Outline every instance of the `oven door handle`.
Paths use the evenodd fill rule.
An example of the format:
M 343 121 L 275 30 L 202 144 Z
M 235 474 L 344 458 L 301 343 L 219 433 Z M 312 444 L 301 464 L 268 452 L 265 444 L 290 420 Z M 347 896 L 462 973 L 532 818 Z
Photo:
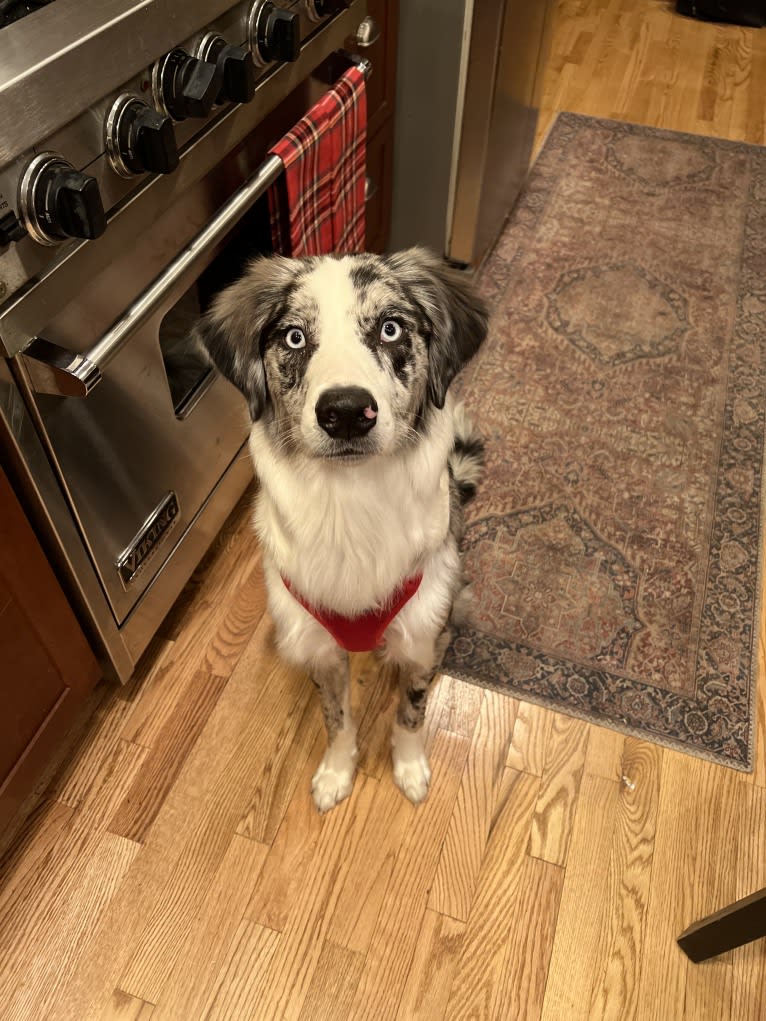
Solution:
M 186 273 L 199 263 L 242 217 L 281 174 L 284 166 L 278 156 L 271 155 L 258 169 L 228 200 L 201 231 L 188 243 L 147 289 L 142 292 L 123 314 L 91 348 L 82 354 L 73 353 L 41 337 L 35 337 L 23 352 L 30 381 L 36 392 L 71 397 L 86 397 L 101 380 L 103 371 L 122 349 L 134 331 L 148 320 Z
M 136 329 L 145 323 L 163 303 L 167 296 L 185 275 L 207 256 L 209 252 L 232 228 L 277 179 L 284 169 L 280 158 L 272 154 L 245 183 L 227 201 L 200 232 L 182 250 L 146 290 L 142 292 L 123 314 L 89 350 L 80 354 L 69 351 L 41 337 L 34 338 L 23 352 L 30 383 L 35 392 L 60 396 L 85 398 L 101 380 L 103 370 L 120 352 Z M 368 59 L 339 51 L 344 58 L 359 67 L 366 79 L 370 77 L 372 65 Z

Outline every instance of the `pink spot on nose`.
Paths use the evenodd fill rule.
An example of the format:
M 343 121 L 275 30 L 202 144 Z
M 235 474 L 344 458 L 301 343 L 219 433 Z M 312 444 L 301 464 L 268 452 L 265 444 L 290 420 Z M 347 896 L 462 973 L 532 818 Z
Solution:
M 377 416 L 377 412 L 370 407 L 366 407 L 363 412 L 364 416 L 368 419 L 375 419 Z

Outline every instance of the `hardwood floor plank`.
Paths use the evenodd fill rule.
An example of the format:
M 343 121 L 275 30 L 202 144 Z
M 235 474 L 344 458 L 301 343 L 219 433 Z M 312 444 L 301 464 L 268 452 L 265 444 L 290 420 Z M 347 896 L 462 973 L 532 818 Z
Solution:
M 739 867 L 740 843 L 735 831 L 740 811 L 739 797 L 746 793 L 734 771 L 719 769 L 704 762 L 705 772 L 709 775 L 710 795 L 700 807 L 697 825 L 693 874 L 694 914 L 689 923 L 735 900 Z M 705 963 L 705 967 L 689 964 L 683 1018 L 688 1021 L 704 1016 L 716 1017 L 723 1021 L 736 1020 L 731 1011 L 733 977 L 730 959 L 723 955 Z
M 760 85 L 766 74 L 766 46 L 763 41 L 762 34 L 758 33 L 752 43 L 751 68 L 751 76 L 747 92 L 746 117 L 744 128 L 743 139 L 749 142 L 762 145 L 766 136 L 766 106 L 763 102 L 762 89 Z
M 469 746 L 467 739 L 437 729 L 430 753 L 433 775 L 428 799 L 419 806 L 406 805 L 411 819 L 397 854 L 391 876 L 383 897 L 350 1015 L 356 1020 L 384 1021 L 395 1017 L 410 967 L 431 883 L 437 866 L 439 853 L 454 805 Z
M 508 768 L 529 773 L 533 775 L 542 776 L 548 739 L 555 715 L 552 711 L 530 703 L 522 702 L 519 705 L 506 762 Z
M 736 899 L 744 897 L 766 886 L 766 790 L 754 786 L 737 793 L 739 811 L 737 828 L 738 842 L 736 889 Z M 766 1000 L 766 941 L 760 940 L 732 951 L 730 955 L 732 970 L 732 997 L 731 1016 L 742 1021 L 760 1021 L 763 1017 Z
M 360 977 L 364 957 L 325 940 L 315 971 L 299 1016 L 299 1021 L 320 1021 L 325 1018 L 345 1018 L 349 1016 L 349 1009 Z
M 28 884 L 36 887 L 50 857 L 54 855 L 65 831 L 72 828 L 76 810 L 55 800 L 46 800 L 39 801 L 35 809 L 24 821 L 22 826 L 16 831 L 13 843 L 7 847 L 0 861 L 0 875 L 2 882 L 0 893 L 0 932 L 3 927 L 8 906 L 24 895 L 21 891 Z
M 679 875 L 678 862 L 683 862 L 687 873 L 697 850 L 691 846 L 695 838 L 697 826 L 689 817 L 689 807 L 694 801 L 700 771 L 695 769 L 696 763 L 668 754 L 662 770 L 653 866 L 653 873 L 647 917 L 647 933 L 642 958 L 639 964 L 639 990 L 644 1018 L 683 1017 L 688 960 L 673 942 L 694 917 L 691 875 Z
M 113 994 L 101 1017 L 100 1021 L 153 1021 L 154 1015 L 154 1005 L 126 994 L 122 990 L 116 989 Z
M 364 832 L 352 858 L 331 919 L 328 936 L 333 942 L 357 953 L 364 954 L 368 951 L 386 893 L 390 888 L 398 856 L 412 821 L 412 807 L 394 784 L 390 773 L 381 779 L 378 796 Z
M 540 788 L 540 778 L 528 774 L 507 770 L 499 793 L 486 852 L 478 880 L 475 897 L 465 931 L 445 1016 L 450 1021 L 469 1018 L 476 1021 L 493 1018 L 506 956 L 511 950 L 506 940 L 508 920 L 516 910 L 523 893 L 521 884 L 526 857 L 525 850 Z
M 301 895 L 293 904 L 286 927 L 260 985 L 240 1016 L 241 1020 L 268 1018 L 297 1018 L 307 997 L 327 934 L 329 923 L 349 861 L 362 835 L 378 789 L 378 782 L 361 774 L 357 781 L 353 795 L 322 817 L 320 834 Z
M 621 77 L 612 84 L 616 94 L 612 100 L 612 112 L 616 115 L 624 115 L 630 105 L 634 105 L 634 112 L 638 114 L 637 101 L 639 96 L 643 99 L 647 113 L 655 96 L 646 89 L 646 68 L 648 62 L 653 70 L 653 77 L 657 77 L 659 61 L 656 57 L 656 50 L 660 49 L 660 56 L 666 49 L 665 41 L 658 45 L 654 42 L 653 33 L 656 27 L 647 19 L 639 28 L 633 43 L 625 57 L 624 72 Z M 653 90 L 654 94 L 661 93 L 661 87 Z M 597 97 L 592 97 L 591 102 L 597 101 Z
M 179 942 L 196 913 L 220 864 L 252 792 L 252 785 L 268 768 L 274 745 L 295 700 L 304 698 L 304 678 L 286 669 L 261 647 L 255 658 L 262 670 L 260 685 L 253 686 L 250 661 L 244 662 L 241 675 L 231 678 L 155 823 L 155 827 L 167 810 L 171 819 L 179 810 L 196 817 L 196 826 L 187 828 L 187 839 L 175 841 L 180 847 L 170 876 L 145 921 L 140 945 L 119 980 L 119 987 L 136 996 L 157 1003 L 163 984 L 179 953 Z M 241 697 L 259 710 L 251 716 L 243 710 Z M 153 828 L 146 843 L 152 842 Z
M 734 71 L 731 77 L 731 87 L 730 98 L 731 110 L 727 133 L 727 137 L 745 140 L 747 134 L 748 112 L 748 95 L 752 78 L 753 48 L 753 37 L 755 33 L 742 30 L 736 40 L 732 55 L 732 60 Z
M 444 1016 L 465 928 L 464 923 L 429 909 L 425 911 L 413 958 L 396 1017 L 398 1021 L 434 1021 Z
M 558 865 L 566 865 L 568 850 L 588 741 L 588 725 L 582 721 L 559 714 L 554 715 L 545 750 L 545 764 L 543 770 L 538 801 L 532 823 L 527 851 L 530 855 Z
M 196 743 L 227 682 L 227 678 L 223 678 L 198 671 L 181 699 L 179 699 L 130 788 L 125 795 L 109 825 L 109 831 L 140 843 L 144 842 L 148 832 L 193 747 Z
M 365 669 L 366 685 L 365 693 L 367 697 L 363 706 L 360 710 L 355 709 L 355 715 L 358 722 L 358 745 L 359 749 L 358 770 L 380 781 L 390 767 L 390 741 L 391 727 L 398 698 L 398 685 L 396 672 L 392 667 L 376 664 L 373 659 Z
M 226 678 L 230 676 L 263 619 L 266 605 L 265 589 L 260 564 L 260 555 L 242 553 L 214 581 L 202 586 L 196 611 L 190 618 L 187 627 L 174 642 L 143 687 L 126 719 L 121 735 L 128 740 L 151 747 L 158 740 L 167 722 L 199 671 Z
M 545 992 L 565 873 L 564 869 L 539 859 L 524 857 L 519 886 L 520 894 L 516 905 L 508 920 L 505 952 L 492 1016 L 499 1021 L 512 1018 L 516 1021 L 537 1021 L 542 1015 Z
M 755 767 L 751 778 L 753 783 L 762 788 L 766 788 L 766 669 L 759 669 L 760 681 L 758 690 L 756 708 Z M 766 653 L 762 648 L 759 654 L 759 664 L 766 664 Z
M 248 899 L 257 884 L 268 847 L 234 834 L 200 911 L 182 941 L 176 964 L 168 976 L 156 1005 L 153 1021 L 204 1017 L 215 993 L 215 983 L 243 919 Z
M 619 787 L 620 794 L 607 875 L 608 889 L 607 913 L 603 920 L 601 961 L 596 964 L 590 1007 L 590 1018 L 640 1017 L 641 1007 L 638 996 L 638 963 L 642 958 L 651 879 L 663 752 L 658 746 L 632 738 L 626 738 L 622 769 L 627 782 Z
M 94 792 L 102 787 L 104 762 L 115 754 L 123 739 L 121 732 L 125 719 L 131 711 L 131 706 L 111 694 L 104 699 L 91 720 L 77 747 L 73 750 L 47 788 L 46 795 L 72 808 L 77 808 Z
M 252 799 L 237 826 L 237 834 L 268 844 L 273 842 L 287 807 L 295 791 L 297 781 L 317 739 L 323 731 L 320 709 L 313 684 L 306 677 L 305 688 L 292 707 L 285 715 L 283 723 L 274 741 L 268 763 L 258 780 Z
M 444 674 L 441 681 L 443 708 L 439 722 L 439 728 L 467 738 L 472 738 L 484 700 L 485 690 L 478 686 Z M 515 700 L 509 698 L 516 709 L 517 705 Z
M 252 780 L 268 762 L 270 743 L 299 690 L 299 678 L 275 663 L 270 650 L 263 645 L 264 628 L 255 634 L 154 822 L 141 852 L 92 939 L 88 951 L 67 987 L 66 1006 L 53 1016 L 81 1021 L 97 1015 L 115 987 L 154 1003 L 179 952 L 178 944 L 206 893 L 249 799 Z
M 585 774 L 580 789 L 578 811 L 571 842 L 542 1015 L 544 1021 L 565 1017 L 575 1019 L 587 1018 L 595 974 L 595 962 L 600 961 L 602 927 L 610 906 L 606 878 L 608 874 L 614 830 L 620 795 L 619 782 Z
M 200 1021 L 241 1021 L 250 1015 L 258 1001 L 258 990 L 262 988 L 264 979 L 281 939 L 281 934 L 243 919 L 231 944 L 229 953 L 216 980 L 210 1003 Z
M 281 931 L 287 926 L 289 916 L 305 882 L 322 828 L 322 818 L 316 809 L 310 794 L 311 781 L 326 747 L 325 734 L 319 734 L 295 787 L 292 797 L 265 860 L 260 881 L 250 898 L 245 914 L 246 918 L 266 928 Z
M 650 893 L 646 922 L 644 946 L 640 964 L 639 997 L 643 1017 L 689 1017 L 687 1010 L 692 1003 L 699 1007 L 711 988 L 709 981 L 714 972 L 719 983 L 714 993 L 720 1012 L 710 1016 L 729 1018 L 730 992 L 728 965 L 710 961 L 711 967 L 695 970 L 675 942 L 678 936 L 692 921 L 735 899 L 735 863 L 736 841 L 731 841 L 737 805 L 734 790 L 747 787 L 739 783 L 735 772 L 665 749 L 663 756 Z
M 0 1003 L 9 1003 L 14 994 L 17 975 L 27 973 L 38 953 L 40 946 L 59 939 L 59 928 L 71 924 L 73 906 L 68 903 L 80 890 L 103 889 L 92 875 L 92 862 L 95 856 L 103 857 L 118 871 L 127 859 L 128 849 L 120 839 L 108 840 L 104 833 L 107 821 L 129 786 L 145 755 L 145 751 L 120 740 L 105 760 L 98 781 L 92 784 L 84 801 L 57 830 L 57 838 L 46 853 L 42 851 L 33 869 L 18 869 L 16 880 L 5 888 L 0 906 Z M 62 965 L 55 974 L 55 987 L 67 976 L 67 968 Z M 101 909 L 100 902 L 89 924 L 95 924 Z M 54 929 L 50 932 L 50 919 L 57 921 Z M 131 843 L 130 848 L 136 851 L 139 846 Z
M 584 773 L 599 776 L 611 780 L 619 780 L 623 774 L 623 766 L 622 762 L 626 739 L 624 735 L 612 730 L 603 727 L 591 726 L 589 730 L 587 747 L 584 766 Z
M 658 747 L 629 737 L 626 741 L 625 764 L 626 776 L 629 772 L 633 789 L 619 782 L 585 774 L 583 780 L 570 849 L 542 1018 L 555 1019 L 636 1018 L 639 1010 L 636 966 L 641 957 L 645 934 L 657 814 L 662 753 Z
M 508 748 L 515 723 L 517 702 L 501 694 L 487 690 L 484 694 L 474 732 L 465 736 L 473 739 L 454 810 L 442 849 L 428 903 L 430 909 L 463 921 L 468 918 L 499 787 L 502 780 Z
M 67 976 L 74 971 L 89 941 L 91 930 L 102 915 L 140 849 L 138 844 L 109 833 L 103 833 L 79 863 L 79 867 L 64 877 L 48 908 L 56 920 L 55 931 L 47 923 L 47 915 L 41 918 L 36 932 L 25 940 L 25 959 L 6 974 L 11 986 L 5 986 L 2 996 L 4 1015 L 17 1021 L 35 1021 L 48 1016 Z

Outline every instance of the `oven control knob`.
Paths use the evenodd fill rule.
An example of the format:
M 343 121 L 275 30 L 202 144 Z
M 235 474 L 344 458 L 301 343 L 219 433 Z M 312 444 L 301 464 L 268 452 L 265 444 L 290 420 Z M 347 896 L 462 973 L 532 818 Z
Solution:
M 193 117 L 206 117 L 211 111 L 220 91 L 223 77 L 223 69 L 216 64 L 193 57 L 180 48 L 175 48 L 154 65 L 152 76 L 153 95 L 157 108 L 177 121 Z
M 335 16 L 349 7 L 349 0 L 306 0 L 306 11 L 309 18 L 313 21 L 318 21 L 324 18 Z
M 28 232 L 37 242 L 53 245 L 69 238 L 94 239 L 102 235 L 106 228 L 106 219 L 97 182 L 94 178 L 78 171 L 58 154 L 47 152 L 34 157 L 22 174 L 19 189 L 19 207 Z
M 208 33 L 200 42 L 195 54 L 198 58 L 216 64 L 222 71 L 222 88 L 215 102 L 248 103 L 255 95 L 255 67 L 253 57 L 247 48 L 228 44 L 225 39 L 213 33 Z
M 107 117 L 105 125 L 105 141 L 108 157 L 115 171 L 123 177 L 130 177 L 146 172 L 168 174 L 177 168 L 179 160 L 172 120 L 168 115 L 159 113 L 136 97 L 125 94 L 116 100 Z
M 4 247 L 12 243 L 20 240 L 27 236 L 27 232 L 13 211 L 9 211 L 0 217 L 0 247 Z
M 295 13 L 276 6 L 271 0 L 256 0 L 250 10 L 248 17 L 248 41 L 256 64 L 262 66 L 273 61 L 293 62 L 298 58 L 300 51 L 300 29 L 299 16 Z

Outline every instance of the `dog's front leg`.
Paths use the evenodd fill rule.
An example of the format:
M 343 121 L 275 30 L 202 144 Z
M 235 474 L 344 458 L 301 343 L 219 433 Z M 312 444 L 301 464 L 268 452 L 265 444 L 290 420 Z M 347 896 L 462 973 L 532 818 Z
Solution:
M 356 730 L 351 713 L 348 654 L 338 649 L 329 656 L 318 662 L 314 661 L 310 669 L 311 677 L 318 690 L 328 739 L 328 748 L 312 781 L 312 792 L 315 803 L 320 812 L 326 812 L 348 796 L 352 792 L 357 758 Z
M 449 635 L 446 629 L 428 651 L 422 649 L 417 662 L 411 660 L 400 662 L 399 683 L 399 702 L 391 738 L 394 781 L 409 800 L 416 804 L 424 800 L 428 792 L 431 776 L 431 772 L 424 746 L 423 729 L 429 690 L 449 641 Z

